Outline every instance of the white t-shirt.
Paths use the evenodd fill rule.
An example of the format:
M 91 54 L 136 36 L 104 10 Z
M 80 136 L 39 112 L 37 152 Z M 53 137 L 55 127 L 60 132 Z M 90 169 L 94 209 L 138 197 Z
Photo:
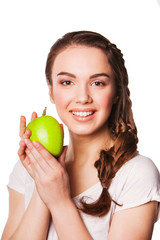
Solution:
M 80 212 L 82 218 L 87 228 L 91 235 L 94 240 L 106 240 L 108 235 L 109 228 L 112 215 L 116 212 L 121 210 L 138 206 L 146 203 L 152 201 L 156 201 L 160 202 L 160 175 L 158 170 L 154 164 L 150 159 L 138 154 L 136 156 L 122 166 L 112 181 L 109 191 L 112 198 L 118 203 L 124 205 L 120 206 L 116 205 L 112 202 L 110 210 L 108 214 L 102 217 L 94 217 L 86 214 L 82 212 Z M 17 191 L 25 195 L 25 209 L 26 209 L 31 199 L 34 186 L 34 182 L 23 166 L 19 160 L 15 166 L 10 176 L 8 187 Z M 87 202 L 91 202 L 97 200 L 100 195 L 102 191 L 102 187 L 100 182 L 99 182 L 79 195 L 73 198 L 74 202 L 78 206 L 79 199 L 84 196 L 88 198 Z M 50 226 L 49 232 L 47 240 L 58 240 L 58 238 L 54 228 L 53 221 Z M 159 206 L 159 214 L 157 220 L 160 218 L 160 203 Z

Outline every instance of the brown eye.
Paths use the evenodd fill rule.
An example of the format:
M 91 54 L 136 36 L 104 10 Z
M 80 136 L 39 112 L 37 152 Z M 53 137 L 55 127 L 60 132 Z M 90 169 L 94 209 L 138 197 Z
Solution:
M 105 86 L 105 83 L 100 81 L 96 81 L 92 83 L 92 86 Z
M 73 82 L 68 80 L 66 81 L 62 81 L 61 84 L 66 86 L 73 85 Z

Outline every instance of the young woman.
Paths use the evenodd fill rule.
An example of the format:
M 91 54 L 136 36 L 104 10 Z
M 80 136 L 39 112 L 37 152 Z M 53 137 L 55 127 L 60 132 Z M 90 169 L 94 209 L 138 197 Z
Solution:
M 9 215 L 3 235 L 2 240 L 32 239 L 37 240 L 45 239 L 52 240 L 79 240 L 108 240 L 151 240 L 154 224 L 158 220 L 160 196 L 160 175 L 152 160 L 140 155 L 137 150 L 137 132 L 132 113 L 130 95 L 128 87 L 128 77 L 121 51 L 107 39 L 98 33 L 86 31 L 67 33 L 53 45 L 48 56 L 46 67 L 46 74 L 49 90 L 50 99 L 56 106 L 57 111 L 62 121 L 68 128 L 70 139 L 69 146 L 65 147 L 58 161 L 41 145 L 37 142 L 30 142 L 29 137 L 31 132 L 27 130 L 25 117 L 21 116 L 20 129 L 21 142 L 18 154 L 20 159 L 15 166 L 8 185 L 10 196 Z M 36 118 L 38 114 L 32 113 L 32 119 Z

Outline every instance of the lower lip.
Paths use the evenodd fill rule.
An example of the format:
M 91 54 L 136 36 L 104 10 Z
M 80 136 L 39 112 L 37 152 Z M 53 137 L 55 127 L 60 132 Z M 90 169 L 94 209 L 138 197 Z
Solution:
M 83 117 L 85 116 L 78 116 L 74 115 L 71 111 L 72 116 L 76 121 L 83 122 L 87 122 L 93 119 L 95 115 L 96 112 L 95 112 L 91 115 L 87 116 Z

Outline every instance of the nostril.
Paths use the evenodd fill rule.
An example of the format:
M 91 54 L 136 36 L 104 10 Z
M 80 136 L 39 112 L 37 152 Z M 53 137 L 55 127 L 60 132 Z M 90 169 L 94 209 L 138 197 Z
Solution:
M 80 93 L 80 92 L 76 95 L 75 100 L 76 98 L 76 102 L 80 103 L 84 103 L 82 104 L 87 103 L 93 102 L 92 101 L 92 99 L 90 95 L 86 93 Z
M 91 103 L 92 102 L 92 98 L 90 96 L 84 97 L 85 96 L 81 97 L 83 96 L 79 97 L 76 97 L 76 102 L 79 103 L 86 104 L 87 103 Z

